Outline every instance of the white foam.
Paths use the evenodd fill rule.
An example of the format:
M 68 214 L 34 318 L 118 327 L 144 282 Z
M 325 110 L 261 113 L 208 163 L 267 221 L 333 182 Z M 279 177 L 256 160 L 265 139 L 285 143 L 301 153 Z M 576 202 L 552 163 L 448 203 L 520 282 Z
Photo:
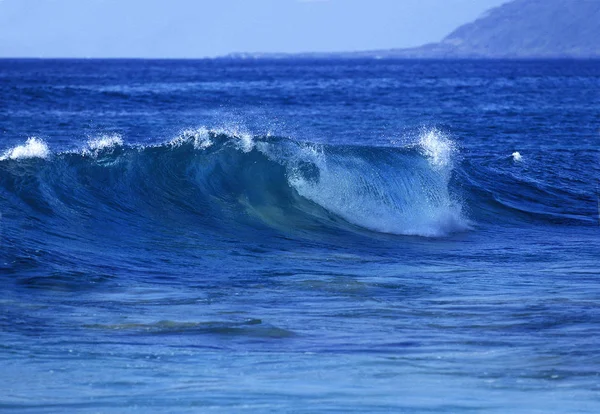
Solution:
M 185 143 L 191 142 L 195 149 L 204 149 L 208 148 L 214 144 L 210 138 L 210 133 L 211 131 L 204 127 L 193 129 L 186 129 L 181 132 L 176 138 L 172 139 L 169 143 L 171 146 L 176 147 L 180 146 Z
M 443 133 L 436 129 L 430 129 L 432 130 L 423 131 L 420 136 L 418 143 L 423 153 L 429 160 L 432 165 L 436 167 L 445 167 L 451 165 L 454 153 L 456 152 L 456 147 L 453 141 L 452 141 Z
M 216 134 L 221 134 L 229 136 L 235 139 L 235 144 L 238 149 L 245 153 L 247 153 L 253 150 L 255 145 L 253 137 L 251 133 L 244 128 L 238 125 L 232 125 L 227 127 L 217 129 L 212 131 Z
M 254 143 L 253 139 L 251 135 L 247 133 L 243 133 L 236 137 L 240 140 L 239 141 L 240 145 L 239 146 L 242 150 L 244 152 L 250 152 L 254 147 Z
M 123 145 L 123 140 L 120 135 L 116 134 L 107 134 L 88 139 L 87 147 L 80 151 L 82 155 L 90 156 L 95 158 L 99 156 L 103 151 L 111 150 L 115 148 Z
M 379 232 L 430 237 L 439 237 L 470 228 L 470 222 L 463 216 L 461 204 L 450 194 L 449 183 L 455 143 L 437 131 L 428 131 L 420 136 L 417 146 L 427 159 L 404 153 L 390 153 L 376 161 L 359 155 L 329 153 L 314 146 L 301 146 L 293 157 L 271 152 L 271 156 L 282 155 L 287 159 L 289 184 L 301 195 L 349 222 L 364 228 Z M 305 168 L 308 161 L 314 168 Z
M 24 145 L 17 146 L 6 151 L 4 153 L 0 158 L 0 160 L 13 159 L 40 158 L 46 159 L 50 155 L 50 151 L 46 143 L 42 140 L 38 138 L 34 137 L 29 137 Z
M 512 153 L 512 157 L 515 162 L 519 162 L 522 161 L 522 157 L 520 153 L 517 151 L 516 151 Z
M 327 170 L 320 168 L 318 181 L 307 179 L 300 174 L 291 175 L 288 180 L 300 195 L 320 205 L 329 211 L 356 225 L 379 232 L 430 237 L 440 237 L 456 231 L 461 231 L 469 228 L 468 222 L 463 218 L 460 205 L 452 201 L 443 183 L 424 180 L 409 173 L 404 177 L 386 177 L 377 171 L 367 176 L 356 176 L 357 172 L 366 170 L 360 167 L 368 167 L 357 164 L 351 169 L 329 166 Z
M 94 139 L 88 140 L 88 145 L 89 149 L 94 151 L 98 151 L 114 147 L 123 145 L 123 141 L 120 135 L 116 134 L 110 135 L 102 135 Z

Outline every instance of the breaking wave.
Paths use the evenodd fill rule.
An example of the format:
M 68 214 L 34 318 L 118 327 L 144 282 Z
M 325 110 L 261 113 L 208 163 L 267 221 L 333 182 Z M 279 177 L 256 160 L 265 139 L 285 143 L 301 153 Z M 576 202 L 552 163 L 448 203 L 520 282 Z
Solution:
M 494 220 L 505 212 L 545 218 L 549 213 L 539 214 L 531 205 L 508 199 L 507 193 L 498 194 L 493 183 L 502 180 L 503 173 L 490 177 L 489 170 L 461 160 L 454 142 L 438 130 L 423 131 L 418 138 L 403 146 L 339 146 L 303 142 L 282 137 L 254 136 L 244 131 L 200 128 L 182 131 L 180 135 L 162 144 L 142 146 L 126 145 L 118 134 L 91 138 L 83 149 L 71 152 L 52 153 L 43 140 L 30 137 L 25 144 L 6 150 L 0 160 L 0 191 L 6 201 L 5 216 L 61 219 L 66 228 L 77 222 L 119 223 L 119 231 L 142 222 L 159 223 L 171 219 L 180 221 L 176 224 L 233 233 L 244 228 L 267 228 L 287 234 L 317 234 L 337 232 L 378 233 L 431 237 L 441 237 L 471 229 L 480 220 Z M 574 215 L 550 214 L 550 219 L 579 219 Z M 528 182 L 520 182 L 522 192 L 535 191 Z M 516 168 L 511 162 L 506 168 Z

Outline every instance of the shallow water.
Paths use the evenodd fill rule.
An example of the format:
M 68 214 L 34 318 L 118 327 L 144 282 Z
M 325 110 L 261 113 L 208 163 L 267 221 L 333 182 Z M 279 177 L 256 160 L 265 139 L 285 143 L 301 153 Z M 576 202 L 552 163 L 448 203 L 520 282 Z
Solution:
M 597 412 L 600 408 L 600 287 L 598 178 L 599 174 L 600 63 L 592 61 L 505 62 L 299 61 L 94 61 L 0 60 L 0 271 L 2 275 L 0 307 L 0 409 L 39 412 L 170 411 L 263 412 Z

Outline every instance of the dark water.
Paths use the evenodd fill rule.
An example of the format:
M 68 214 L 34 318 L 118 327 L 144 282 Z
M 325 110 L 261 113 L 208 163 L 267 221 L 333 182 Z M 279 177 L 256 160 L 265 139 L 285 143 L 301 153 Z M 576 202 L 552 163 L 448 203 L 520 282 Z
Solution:
M 600 411 L 600 242 L 598 188 L 600 173 L 600 62 L 541 61 L 537 62 L 243 61 L 4 61 L 0 61 L 0 409 L 39 412 L 83 411 L 200 412 L 596 412 Z

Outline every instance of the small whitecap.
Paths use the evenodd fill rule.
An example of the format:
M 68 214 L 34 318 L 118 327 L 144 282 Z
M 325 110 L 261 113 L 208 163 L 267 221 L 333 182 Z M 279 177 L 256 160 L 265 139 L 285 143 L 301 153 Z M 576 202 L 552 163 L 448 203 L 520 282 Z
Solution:
M 512 157 L 515 162 L 519 162 L 522 161 L 522 157 L 520 153 L 517 151 L 516 151 L 512 153 Z
M 123 141 L 120 135 L 116 134 L 111 135 L 102 135 L 94 139 L 88 140 L 88 146 L 90 150 L 98 151 L 117 146 L 123 146 Z
M 180 134 L 169 142 L 170 146 L 176 147 L 180 146 L 185 143 L 192 143 L 195 149 L 206 149 L 214 144 L 210 138 L 210 131 L 204 127 L 194 129 L 187 129 L 183 130 Z
M 224 135 L 230 137 L 234 139 L 234 143 L 237 149 L 241 150 L 242 152 L 247 153 L 254 149 L 255 143 L 252 134 L 247 131 L 246 129 L 241 126 L 237 125 L 231 125 L 229 126 L 212 130 L 212 132 L 218 135 Z
M 34 137 L 29 137 L 24 145 L 17 146 L 6 151 L 4 153 L 0 158 L 0 160 L 13 159 L 40 158 L 46 158 L 50 155 L 50 151 L 46 143 L 42 140 L 38 138 Z
M 114 134 L 109 135 L 107 134 L 88 139 L 87 147 L 82 150 L 80 154 L 93 157 L 98 157 L 103 151 L 111 150 L 115 148 L 123 145 L 123 141 L 120 135 Z
M 250 134 L 246 133 L 241 133 L 243 134 L 234 135 L 235 137 L 239 139 L 239 146 L 242 150 L 242 151 L 246 153 L 251 151 L 254 147 L 254 143 L 253 138 Z

